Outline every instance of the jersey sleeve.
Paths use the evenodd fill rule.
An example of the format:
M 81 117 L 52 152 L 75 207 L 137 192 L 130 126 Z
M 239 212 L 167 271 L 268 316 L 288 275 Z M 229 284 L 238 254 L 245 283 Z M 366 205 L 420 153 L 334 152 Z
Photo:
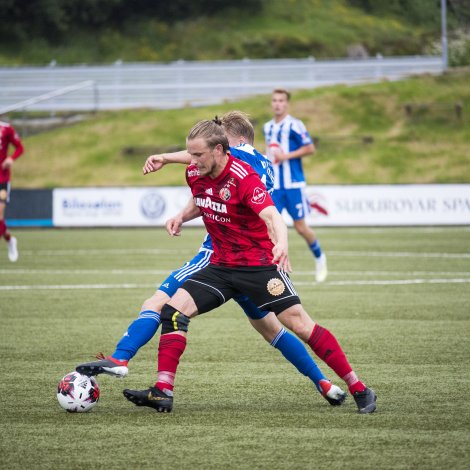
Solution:
M 307 145 L 309 145 L 313 143 L 313 141 L 303 122 L 299 120 L 297 120 L 294 125 L 293 125 L 291 130 L 295 134 L 295 138 L 300 148 L 301 147 Z
M 247 177 L 242 180 L 242 184 L 240 187 L 240 198 L 243 204 L 249 207 L 258 215 L 264 208 L 275 205 L 265 186 L 260 179 L 258 175 L 254 173 L 250 173 Z
M 14 160 L 21 156 L 21 155 L 24 151 L 24 148 L 19 136 L 13 128 L 14 127 L 10 127 L 9 140 L 11 144 L 15 147 L 13 154 L 9 156 Z

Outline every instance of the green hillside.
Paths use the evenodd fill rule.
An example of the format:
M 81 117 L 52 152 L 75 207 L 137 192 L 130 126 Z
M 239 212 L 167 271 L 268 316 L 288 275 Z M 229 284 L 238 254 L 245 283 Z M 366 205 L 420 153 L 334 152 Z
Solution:
M 439 1 L 417 0 L 408 3 L 401 0 L 287 0 L 192 1 L 154 2 L 130 0 L 69 0 L 63 3 L 57 0 L 9 1 L 4 16 L 9 18 L 0 30 L 0 64 L 48 64 L 53 58 L 58 64 L 112 62 L 120 59 L 126 61 L 158 61 L 255 58 L 316 57 L 346 57 L 351 45 L 361 45 L 369 54 L 398 55 L 429 53 L 434 43 L 440 44 L 440 5 Z M 463 24 L 470 13 L 470 8 L 460 1 L 454 1 L 449 9 L 449 41 L 453 40 L 453 32 L 464 28 Z M 462 57 L 456 59 L 458 63 L 464 63 Z
M 331 87 L 294 93 L 290 112 L 304 121 L 312 134 L 319 139 L 317 154 L 304 162 L 309 182 L 319 184 L 346 183 L 447 183 L 470 182 L 470 86 L 470 69 L 457 69 L 438 77 L 424 76 L 397 82 L 383 82 L 371 85 Z M 184 146 L 186 133 L 195 122 L 236 108 L 249 113 L 255 124 L 257 147 L 264 151 L 260 125 L 270 118 L 270 96 L 265 95 L 218 106 L 172 110 L 137 110 L 99 113 L 76 125 L 25 138 L 26 154 L 16 163 L 14 171 L 14 186 L 26 188 L 80 186 L 172 185 L 184 184 L 183 173 L 181 166 L 167 167 L 160 174 L 142 177 L 141 166 L 150 152 L 171 146 Z M 404 111 L 407 104 L 429 108 L 425 109 L 412 108 L 411 117 Z M 461 103 L 463 111 L 461 118 L 457 117 L 454 109 L 455 103 Z M 124 150 L 130 147 L 135 149 L 135 155 L 127 155 Z

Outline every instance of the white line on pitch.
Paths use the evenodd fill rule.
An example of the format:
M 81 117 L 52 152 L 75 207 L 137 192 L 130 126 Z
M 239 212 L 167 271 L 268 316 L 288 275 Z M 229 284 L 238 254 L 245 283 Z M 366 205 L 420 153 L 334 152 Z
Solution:
M 63 256 L 67 255 L 71 256 L 94 255 L 117 255 L 140 254 L 146 255 L 149 254 L 174 254 L 192 252 L 190 249 L 62 249 L 58 250 L 22 250 L 20 255 L 34 255 L 57 256 Z
M 328 256 L 338 256 L 345 257 L 349 256 L 354 257 L 403 257 L 426 258 L 470 258 L 470 253 L 429 253 L 406 252 L 377 252 L 363 251 L 365 252 L 357 251 L 327 251 Z
M 74 250 L 76 249 L 65 250 L 23 250 L 20 255 L 35 256 L 41 255 L 48 256 L 73 256 L 96 255 L 154 255 L 188 253 L 197 253 L 189 249 L 177 249 L 173 250 L 163 249 L 89 249 L 91 250 L 82 249 Z M 464 258 L 470 258 L 470 253 L 441 253 L 399 252 L 381 252 L 359 251 L 329 251 L 327 256 L 352 257 L 386 257 L 443 258 L 453 258 L 457 259 Z
M 26 285 L 0 286 L 0 290 L 64 290 L 87 289 L 130 289 L 155 288 L 155 285 L 142 284 L 73 284 L 65 285 Z M 321 285 L 326 286 L 369 285 L 402 285 L 425 284 L 453 284 L 470 283 L 470 278 L 466 279 L 459 278 L 457 279 L 412 279 L 394 280 L 372 281 L 365 280 L 349 281 L 329 281 Z M 314 282 L 295 282 L 295 285 L 304 286 L 312 286 Z
M 135 269 L 43 269 L 18 269 L 12 268 L 10 269 L 0 269 L 0 274 L 57 274 L 69 274 L 73 275 L 78 274 L 132 275 L 168 275 L 171 270 Z M 454 276 L 470 276 L 470 271 L 329 271 L 329 275 L 336 276 L 346 276 L 350 275 L 359 276 L 401 276 L 405 275 L 410 276 L 443 276 L 447 275 Z M 294 270 L 292 276 L 312 276 L 315 271 Z
M 330 281 L 326 282 L 321 286 L 336 286 L 359 285 L 402 285 L 425 284 L 455 284 L 470 283 L 470 278 L 466 279 L 458 278 L 460 279 L 413 279 L 391 280 L 368 280 L 346 281 Z M 313 282 L 312 283 L 306 282 L 295 282 L 295 285 L 306 286 L 312 286 Z
M 79 284 L 69 285 L 63 284 L 65 285 L 29 285 L 7 286 L 0 286 L 0 290 L 65 290 L 88 289 L 136 289 L 152 287 L 155 288 L 155 285 L 133 284 Z

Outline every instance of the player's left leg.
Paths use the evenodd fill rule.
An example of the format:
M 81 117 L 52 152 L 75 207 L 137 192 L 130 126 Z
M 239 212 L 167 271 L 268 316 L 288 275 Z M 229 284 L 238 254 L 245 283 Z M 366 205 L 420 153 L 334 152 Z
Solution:
M 341 378 L 345 381 L 357 404 L 359 413 L 370 413 L 376 410 L 376 397 L 375 393 L 359 380 L 348 361 L 346 356 L 334 335 L 328 330 L 315 323 L 304 309 L 301 304 L 297 304 L 286 309 L 278 313 L 278 318 L 282 324 L 291 329 L 309 345 L 315 353 L 321 359 Z
M 18 259 L 17 239 L 13 236 L 12 236 L 7 227 L 5 220 L 5 216 L 6 206 L 9 201 L 10 187 L 9 183 L 2 183 L 0 186 L 0 238 L 4 238 L 7 243 L 8 247 L 8 257 L 11 262 L 16 262 Z
M 306 217 L 310 211 L 308 202 L 303 188 L 296 188 L 287 191 L 287 210 L 293 221 L 294 227 L 297 232 L 306 242 L 315 259 L 316 267 L 316 282 L 323 282 L 326 278 L 328 273 L 327 268 L 326 256 L 323 252 L 315 233 L 306 223 Z
M 199 313 L 207 312 L 221 305 L 232 298 L 234 293 L 227 280 L 231 276 L 226 271 L 208 266 L 187 280 L 171 299 L 169 303 L 165 304 L 161 311 L 162 327 L 158 352 L 158 378 L 154 386 L 144 390 L 131 390 L 127 389 L 123 391 L 124 396 L 130 401 L 139 406 L 147 406 L 155 409 L 160 412 L 170 412 L 172 408 L 174 383 L 180 359 L 186 348 L 186 336 L 190 319 Z
M 253 327 L 260 333 L 269 344 L 279 350 L 284 357 L 302 374 L 306 376 L 313 382 L 317 389 L 328 402 L 334 406 L 341 405 L 347 395 L 338 387 L 332 384 L 324 375 L 306 349 L 303 343 L 295 336 L 284 329 L 274 313 L 266 311 L 259 310 L 253 302 L 245 295 L 235 296 L 234 299 L 244 311 Z
M 98 361 L 81 364 L 76 367 L 77 372 L 87 375 L 97 375 L 103 373 L 119 377 L 125 377 L 128 373 L 128 363 L 135 355 L 156 333 L 161 323 L 161 310 L 181 285 L 193 274 L 206 266 L 209 262 L 212 251 L 202 249 L 195 257 L 180 268 L 174 271 L 166 278 L 152 297 L 144 301 L 138 318 L 131 323 L 116 346 L 115 350 L 111 356 L 97 355 Z

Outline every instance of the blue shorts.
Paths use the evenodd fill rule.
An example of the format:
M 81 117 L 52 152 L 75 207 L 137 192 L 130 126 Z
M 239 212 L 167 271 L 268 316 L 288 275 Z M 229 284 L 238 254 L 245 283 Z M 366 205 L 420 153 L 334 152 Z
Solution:
M 293 220 L 300 220 L 305 218 L 310 211 L 310 207 L 304 192 L 303 188 L 296 188 L 292 189 L 275 189 L 272 194 L 272 198 L 275 205 L 281 214 L 284 207 Z
M 212 251 L 204 250 L 200 250 L 193 259 L 187 262 L 180 268 L 172 272 L 163 282 L 158 289 L 164 292 L 170 297 L 172 297 L 180 286 L 189 278 L 194 274 L 209 264 Z
M 209 264 L 212 251 L 202 249 L 193 259 L 187 262 L 180 268 L 172 272 L 163 282 L 158 289 L 164 292 L 171 298 L 177 290 L 186 280 Z M 260 311 L 257 307 L 247 296 L 243 295 L 240 295 L 233 298 L 240 306 L 248 317 L 255 320 L 261 319 L 269 313 L 269 311 Z

